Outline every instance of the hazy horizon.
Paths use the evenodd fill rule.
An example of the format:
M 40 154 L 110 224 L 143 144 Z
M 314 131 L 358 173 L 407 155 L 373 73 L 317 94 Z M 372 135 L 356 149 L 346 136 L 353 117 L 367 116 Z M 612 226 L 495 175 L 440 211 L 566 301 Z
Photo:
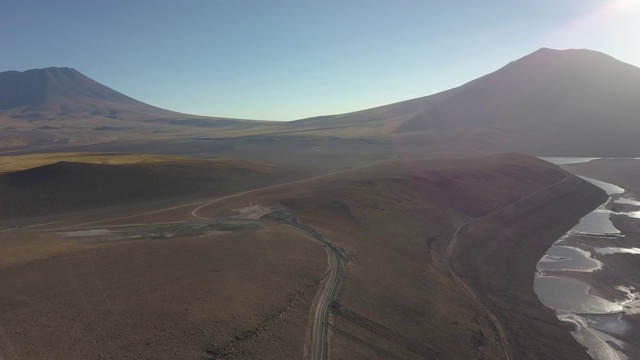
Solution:
M 141 3 L 69 1 L 54 5 L 12 0 L 5 2 L 0 17 L 0 46 L 9 50 L 0 59 L 0 71 L 51 67 L 72 67 L 95 80 L 140 101 L 171 110 L 199 115 L 270 120 L 289 120 L 355 111 L 432 94 L 452 88 L 491 72 L 542 47 L 558 49 L 583 48 L 599 51 L 636 66 L 640 65 L 640 49 L 628 40 L 640 36 L 640 0 L 544 1 L 530 4 L 468 1 L 435 5 L 418 2 L 364 1 L 311 3 L 265 1 L 157 3 L 152 7 Z

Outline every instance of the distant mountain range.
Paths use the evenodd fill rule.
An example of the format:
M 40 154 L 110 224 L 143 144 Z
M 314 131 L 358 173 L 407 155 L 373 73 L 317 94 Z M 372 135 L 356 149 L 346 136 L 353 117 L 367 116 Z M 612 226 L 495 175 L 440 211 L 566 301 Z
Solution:
M 476 152 L 518 151 L 541 155 L 640 156 L 640 68 L 624 63 L 602 53 L 588 50 L 555 50 L 543 48 L 496 71 L 456 88 L 429 96 L 347 114 L 324 116 L 289 122 L 260 122 L 201 117 L 176 113 L 145 104 L 98 83 L 71 68 L 51 68 L 21 72 L 12 71 L 0 73 L 0 127 L 30 132 L 30 140 L 42 133 L 53 134 L 60 127 L 78 127 L 95 132 L 116 132 L 120 129 L 137 129 L 132 133 L 148 136 L 152 133 L 164 132 L 168 136 L 173 132 L 184 135 L 186 129 L 198 128 L 201 135 L 230 137 L 268 135 L 291 136 L 328 136 L 342 138 L 394 139 L 410 147 L 441 150 L 445 148 Z M 84 133 L 85 137 L 96 139 L 101 138 Z M 72 120 L 56 125 L 59 119 Z M 70 137 L 72 132 L 67 131 L 63 137 Z M 25 120 L 34 126 L 25 127 Z
M 149 105 L 129 97 L 97 82 L 71 68 L 51 67 L 24 71 L 8 71 L 0 73 L 0 137 L 0 149 L 59 146 L 85 144 L 124 139 L 130 141 L 177 137 L 187 137 L 206 133 L 206 129 L 214 129 L 218 131 L 239 130 L 267 126 L 271 123 L 232 119 L 198 116 L 178 113 Z

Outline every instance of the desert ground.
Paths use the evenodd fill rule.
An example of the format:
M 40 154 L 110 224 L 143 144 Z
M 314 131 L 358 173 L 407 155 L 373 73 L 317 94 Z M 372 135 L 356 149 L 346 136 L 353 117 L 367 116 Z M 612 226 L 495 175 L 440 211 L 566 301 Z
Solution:
M 303 352 L 311 303 L 326 268 L 326 259 L 322 248 L 300 236 L 272 225 L 261 228 L 218 230 L 196 236 L 159 237 L 143 232 L 156 230 L 123 228 L 103 236 L 92 236 L 90 231 L 48 232 L 32 235 L 22 241 L 53 242 L 67 247 L 62 251 L 46 254 L 46 249 L 39 249 L 41 256 L 35 261 L 32 253 L 4 262 L 0 275 L 2 286 L 2 357 L 8 359 L 42 358 L 59 359 L 84 359 L 88 358 L 135 359 L 215 358 L 224 353 L 229 358 L 299 358 Z M 9 247 L 13 253 L 22 244 Z M 4 242 L 8 234 L 1 234 Z
M 257 185 L 241 184 L 235 187 L 202 189 L 183 197 L 170 193 L 164 200 L 143 206 L 94 200 L 95 210 L 85 211 L 83 217 L 23 213 L 17 228 L 5 214 L 4 229 L 0 234 L 0 249 L 11 256 L 0 260 L 0 286 L 6 290 L 0 298 L 2 357 L 7 359 L 46 358 L 291 358 L 310 357 L 314 312 L 335 265 L 331 265 L 328 246 L 313 240 L 315 235 L 329 241 L 339 254 L 341 273 L 328 305 L 326 350 L 330 358 L 467 359 L 547 359 L 569 354 L 573 360 L 589 358 L 551 311 L 537 302 L 531 286 L 535 264 L 554 240 L 605 196 L 590 185 L 539 159 L 513 154 L 418 161 L 409 153 L 309 178 L 258 177 Z M 124 163 L 130 154 L 110 165 L 116 172 L 175 164 L 175 159 L 148 164 Z M 66 169 L 73 177 L 86 172 L 87 165 Z M 65 209 L 72 215 L 82 198 L 72 199 Z M 84 186 L 104 177 L 91 175 Z M 32 169 L 7 173 L 27 176 Z M 119 191 L 112 190 L 111 198 L 118 199 Z M 285 225 L 299 225 L 309 233 Z

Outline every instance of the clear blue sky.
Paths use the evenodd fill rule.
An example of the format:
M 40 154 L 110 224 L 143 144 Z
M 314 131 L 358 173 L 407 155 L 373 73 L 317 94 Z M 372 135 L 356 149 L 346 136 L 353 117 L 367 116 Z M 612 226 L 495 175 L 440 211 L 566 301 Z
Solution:
M 353 111 L 431 94 L 457 86 L 494 70 L 541 47 L 562 48 L 587 48 L 603 52 L 640 67 L 640 0 L 482 0 L 457 1 L 365 0 L 281 0 L 124 1 L 64 0 L 57 1 L 1 0 L 0 5 L 0 71 L 60 66 L 73 67 L 88 76 L 127 95 L 159 107 L 194 114 L 243 118 L 288 120 Z

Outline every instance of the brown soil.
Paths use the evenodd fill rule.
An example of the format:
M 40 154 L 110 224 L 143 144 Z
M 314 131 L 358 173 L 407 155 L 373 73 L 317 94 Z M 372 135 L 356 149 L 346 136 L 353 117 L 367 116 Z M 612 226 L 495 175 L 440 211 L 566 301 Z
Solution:
M 29 241 L 43 243 L 46 232 L 30 239 L 28 229 L 0 232 L 0 247 L 21 254 L 0 268 L 0 286 L 7 291 L 0 295 L 3 358 L 133 358 L 300 358 L 304 352 L 312 303 L 327 267 L 326 253 L 320 246 L 304 237 L 263 222 L 263 230 L 172 238 L 107 241 L 52 239 L 51 251 L 30 252 Z M 330 355 L 334 358 L 429 359 L 501 359 L 504 354 L 495 328 L 485 312 L 473 302 L 451 277 L 443 257 L 455 228 L 469 220 L 497 210 L 529 194 L 564 179 L 565 174 L 556 167 L 531 157 L 507 155 L 426 161 L 416 161 L 405 158 L 320 179 L 253 193 L 212 204 L 197 213 L 204 217 L 224 216 L 234 209 L 246 208 L 250 204 L 272 207 L 313 228 L 342 249 L 345 270 L 329 318 Z M 551 243 L 601 200 L 602 193 L 576 177 L 469 228 L 453 255 L 453 266 L 506 328 L 508 344 L 516 359 L 589 359 L 552 312 L 540 305 L 533 291 L 534 265 Z M 187 219 L 194 206 L 123 220 L 124 224 Z M 24 243 L 15 239 L 20 233 Z
M 389 163 L 287 188 L 286 195 L 280 190 L 251 196 L 254 202 L 278 202 L 281 206 L 295 211 L 299 220 L 319 231 L 329 240 L 343 249 L 346 273 L 331 311 L 330 326 L 331 356 L 335 358 L 450 359 L 456 358 L 497 359 L 504 357 L 495 328 L 486 315 L 453 280 L 444 263 L 445 250 L 455 229 L 465 221 L 499 209 L 518 199 L 564 178 L 565 174 L 556 167 L 532 158 L 514 155 L 496 156 L 414 162 Z M 589 358 L 551 311 L 538 302 L 533 289 L 534 265 L 550 245 L 582 216 L 600 203 L 605 194 L 575 177 L 561 185 L 541 194 L 502 215 L 473 227 L 474 238 L 468 236 L 454 255 L 454 265 L 506 328 L 510 350 L 516 359 L 585 359 Z M 226 210 L 220 205 L 202 211 L 211 214 Z
M 95 358 L 118 359 L 173 359 L 180 358 L 203 359 L 225 354 L 226 358 L 252 358 L 271 359 L 298 358 L 302 356 L 312 300 L 326 269 L 326 254 L 321 247 L 303 237 L 273 226 L 269 226 L 260 232 L 242 232 L 192 238 L 129 241 L 88 245 L 85 249 L 24 263 L 17 263 L 0 269 L 0 286 L 4 289 L 0 295 L 0 354 L 3 359 L 82 359 Z M 0 243 L 10 241 L 11 237 L 1 236 Z

